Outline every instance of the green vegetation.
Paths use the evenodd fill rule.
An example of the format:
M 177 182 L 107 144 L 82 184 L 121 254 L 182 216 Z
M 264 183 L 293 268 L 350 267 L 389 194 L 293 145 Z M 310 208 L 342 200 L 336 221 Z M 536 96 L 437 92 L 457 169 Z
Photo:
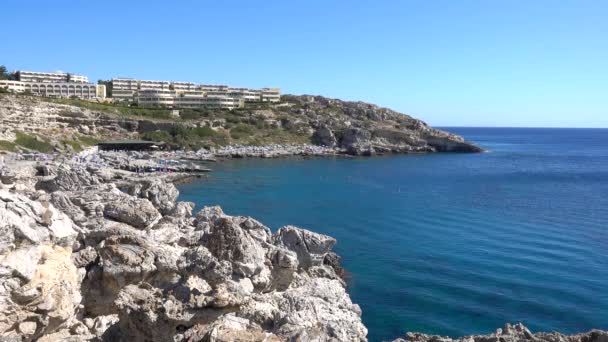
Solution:
M 0 150 L 5 151 L 13 152 L 16 150 L 16 146 L 15 143 L 9 141 L 1 140 L 0 141 Z
M 30 135 L 20 132 L 16 132 L 15 144 L 29 149 L 34 150 L 45 153 L 53 152 L 54 148 L 48 141 L 40 138 L 36 136 Z
M 145 108 L 132 105 L 128 105 L 117 103 L 109 103 L 93 102 L 74 98 L 66 99 L 44 98 L 40 98 L 44 101 L 63 104 L 71 105 L 95 111 L 99 111 L 126 117 L 134 117 L 156 119 L 173 119 L 170 110 L 163 108 Z
M 42 101 L 65 104 L 127 118 L 163 122 L 162 127 L 167 127 L 166 123 L 171 122 L 170 128 L 147 132 L 139 134 L 141 139 L 164 142 L 173 148 L 193 149 L 215 147 L 233 144 L 254 145 L 305 143 L 310 143 L 310 129 L 307 123 L 294 115 L 292 111 L 301 108 L 294 103 L 290 106 L 279 107 L 268 102 L 246 103 L 244 108 L 232 109 L 198 108 L 194 109 L 186 108 L 179 109 L 179 117 L 171 116 L 171 110 L 167 108 L 159 108 L 139 107 L 122 103 L 104 103 L 75 99 L 61 99 L 41 98 Z M 75 148 L 98 143 L 97 139 L 80 135 L 74 138 L 61 142 Z M 100 137 L 106 135 L 99 131 L 95 136 Z M 69 116 L 71 111 L 67 110 L 64 115 Z M 108 81 L 99 80 L 103 84 Z
M 230 134 L 233 139 L 238 140 L 244 140 L 242 139 L 248 136 L 252 136 L 256 132 L 256 127 L 246 124 L 244 124 L 240 123 L 230 129 Z
M 91 146 L 95 145 L 100 142 L 100 140 L 94 137 L 82 135 L 77 135 L 77 137 L 78 141 L 87 146 Z
M 8 72 L 6 66 L 2 65 L 0 65 L 0 80 L 14 80 L 16 79 L 16 75 L 13 73 Z
M 78 152 L 83 150 L 83 147 L 81 143 L 77 141 L 73 140 L 63 139 L 65 140 L 61 140 L 61 143 L 72 148 L 73 151 Z

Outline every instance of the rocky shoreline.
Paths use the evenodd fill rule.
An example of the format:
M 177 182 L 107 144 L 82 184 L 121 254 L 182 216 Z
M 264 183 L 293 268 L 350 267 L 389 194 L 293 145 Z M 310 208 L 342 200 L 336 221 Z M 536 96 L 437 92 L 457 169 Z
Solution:
M 420 342 L 524 342 L 528 341 L 545 342 L 604 342 L 608 341 L 608 332 L 599 330 L 594 330 L 584 333 L 571 335 L 567 335 L 556 332 L 539 332 L 534 334 L 526 327 L 520 323 L 512 325 L 507 323 L 504 328 L 498 328 L 495 333 L 484 335 L 474 335 L 458 338 L 454 338 L 418 333 L 407 333 L 405 338 L 398 338 L 392 342 L 403 342 L 407 341 Z
M 336 239 L 288 225 L 274 232 L 251 217 L 228 216 L 218 207 L 206 207 L 194 214 L 194 203 L 177 201 L 178 190 L 159 176 L 138 177 L 134 174 L 104 166 L 99 167 L 70 160 L 43 164 L 21 161 L 3 167 L 0 173 L 0 306 L 0 336 L 4 339 L 31 341 L 259 341 L 310 340 L 365 341 L 367 332 L 361 321 L 361 309 L 350 300 L 339 264 L 340 258 L 331 251 Z
M 156 172 L 143 175 L 120 168 L 125 158 L 110 153 L 90 152 L 71 159 L 51 160 L 44 163 L 16 160 L 0 167 L 0 329 L 0 341 L 318 341 L 366 341 L 367 329 L 362 324 L 360 307 L 352 302 L 347 292 L 339 257 L 332 250 L 336 240 L 328 236 L 291 226 L 285 226 L 274 232 L 253 218 L 227 215 L 218 207 L 205 207 L 194 213 L 194 203 L 177 201 L 179 192 L 171 182 L 190 175 L 182 172 Z M 558 334 L 531 333 L 523 325 L 508 326 L 494 334 L 456 339 L 409 332 L 405 340 L 454 342 L 511 341 L 564 341 L 607 342 L 608 333 L 599 331 L 570 336 Z M 128 164 L 149 159 L 128 156 Z M 204 159 L 205 153 L 187 155 Z

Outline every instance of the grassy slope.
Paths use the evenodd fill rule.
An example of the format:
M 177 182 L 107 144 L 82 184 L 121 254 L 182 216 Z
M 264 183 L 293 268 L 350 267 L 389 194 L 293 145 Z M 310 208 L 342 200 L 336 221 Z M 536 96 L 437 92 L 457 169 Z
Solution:
M 180 118 L 172 117 L 170 109 L 160 108 L 149 108 L 131 107 L 120 104 L 90 102 L 76 99 L 60 99 L 40 98 L 44 101 L 55 103 L 65 104 L 100 112 L 119 117 L 133 119 L 143 119 L 158 122 L 171 122 L 175 123 L 174 127 L 167 130 L 143 133 L 140 137 L 148 140 L 163 141 L 175 147 L 194 149 L 202 147 L 221 146 L 232 144 L 255 145 L 264 145 L 276 143 L 309 143 L 311 133 L 302 126 L 294 125 L 278 125 L 277 122 L 286 122 L 294 119 L 287 111 L 279 110 L 267 103 L 249 103 L 243 108 L 233 110 L 217 109 L 180 109 Z M 271 118 L 266 119 L 257 114 L 261 111 L 270 114 Z M 215 123 L 213 129 L 207 127 L 209 123 Z

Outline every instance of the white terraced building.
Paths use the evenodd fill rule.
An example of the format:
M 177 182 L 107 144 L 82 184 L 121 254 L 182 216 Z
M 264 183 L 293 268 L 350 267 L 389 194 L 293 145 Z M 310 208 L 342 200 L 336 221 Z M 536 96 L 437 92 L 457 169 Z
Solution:
M 0 80 L 0 88 L 2 88 L 11 92 L 16 93 L 21 93 L 25 92 L 25 83 L 20 81 L 6 80 Z
M 232 88 L 226 85 L 209 85 L 186 82 L 155 81 L 139 80 L 127 78 L 114 78 L 112 81 L 112 94 L 113 98 L 119 101 L 133 101 L 146 106 L 170 106 L 174 107 L 187 106 L 197 106 L 202 107 L 206 106 L 218 108 L 236 108 L 242 106 L 241 102 L 280 102 L 280 88 L 274 88 L 250 89 L 248 88 Z M 167 95 L 172 91 L 177 92 L 182 98 L 186 97 L 190 100 L 173 100 L 171 106 L 167 103 L 172 102 L 166 98 L 178 95 Z M 159 90 L 155 93 L 147 92 L 147 90 Z M 214 97 L 217 100 L 209 100 Z
M 182 91 L 166 89 L 140 89 L 133 99 L 142 107 L 150 107 L 163 106 L 173 108 L 212 108 L 233 109 L 238 108 L 243 106 L 244 100 L 221 95 L 215 95 L 202 91 Z
M 149 89 L 164 90 L 171 90 L 194 91 L 197 89 L 195 83 L 183 82 L 156 81 L 150 80 L 138 80 L 127 78 L 114 78 L 112 81 L 112 97 L 118 100 L 122 100 L 133 101 L 136 94 L 139 90 Z
M 14 93 L 22 93 L 29 91 L 32 95 L 57 98 L 64 98 L 75 97 L 85 99 L 93 99 L 97 98 L 101 99 L 105 98 L 106 91 L 105 89 L 105 85 L 101 85 L 86 83 L 49 82 L 36 82 L 8 81 L 0 80 L 0 87 L 8 90 Z
M 88 83 L 88 77 L 80 75 L 62 72 L 44 72 L 22 71 L 17 71 L 16 74 L 19 81 L 26 82 L 34 82 L 38 83 L 42 82 L 55 83 Z

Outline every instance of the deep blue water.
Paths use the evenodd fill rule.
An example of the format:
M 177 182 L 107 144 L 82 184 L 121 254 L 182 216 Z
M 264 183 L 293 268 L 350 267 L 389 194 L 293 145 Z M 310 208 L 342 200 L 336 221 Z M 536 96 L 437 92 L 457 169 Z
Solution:
M 198 206 L 220 204 L 228 214 L 253 216 L 274 229 L 286 224 L 292 224 L 336 237 L 338 241 L 336 248 L 350 274 L 349 289 L 353 301 L 361 305 L 371 341 L 389 340 L 410 331 L 454 335 L 491 332 L 509 322 L 523 322 L 533 330 L 557 330 L 570 333 L 597 328 L 608 329 L 608 130 L 582 129 L 448 128 L 492 152 L 479 154 L 439 154 L 343 159 L 238 160 L 210 165 L 214 170 L 210 178 L 180 187 L 181 200 L 195 201 Z

